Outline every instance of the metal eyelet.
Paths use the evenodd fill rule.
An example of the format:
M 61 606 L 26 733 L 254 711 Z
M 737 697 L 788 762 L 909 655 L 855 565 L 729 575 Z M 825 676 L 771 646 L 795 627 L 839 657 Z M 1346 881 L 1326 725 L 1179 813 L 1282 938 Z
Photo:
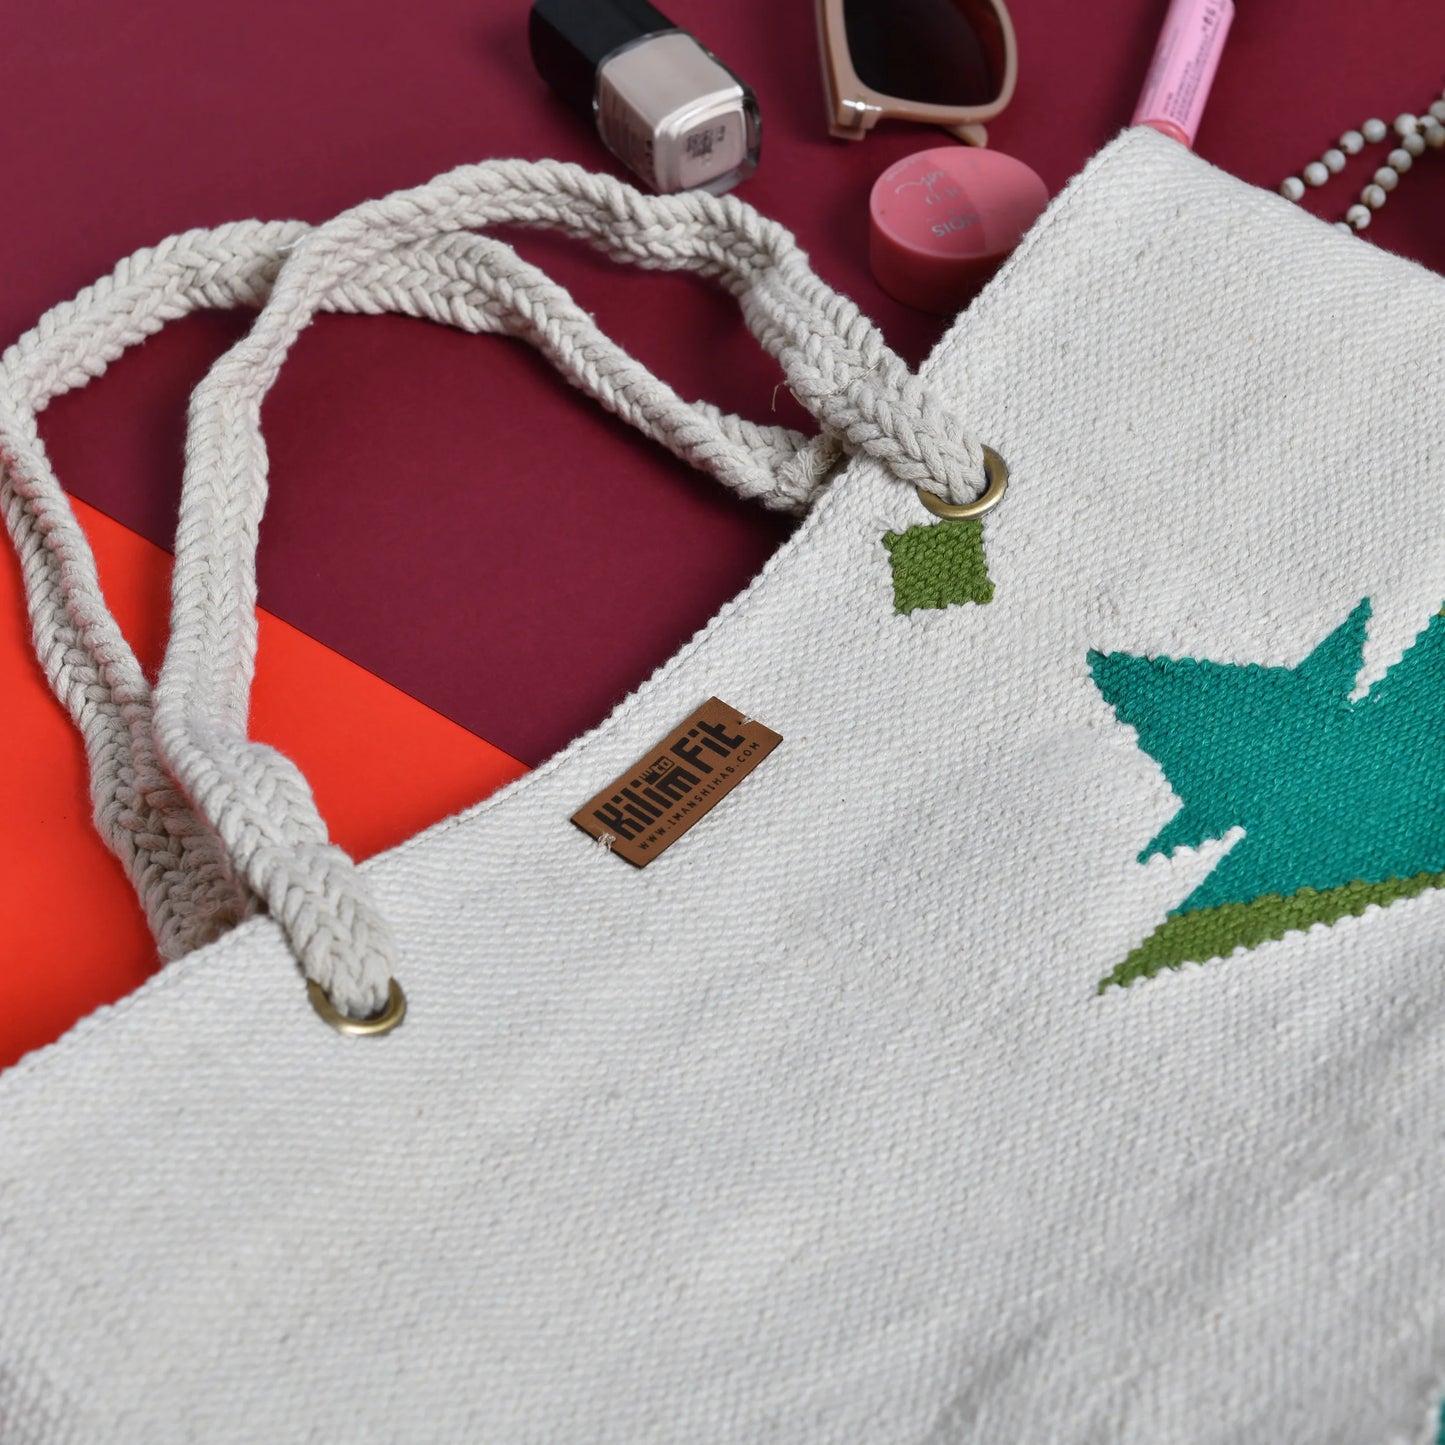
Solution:
M 363 1019 L 353 1018 L 340 1012 L 320 985 L 313 980 L 307 982 L 308 997 L 317 1014 L 331 1027 L 341 1033 L 354 1036 L 378 1036 L 388 1033 L 400 1025 L 405 1017 L 407 1009 L 406 997 L 396 979 L 389 980 L 388 1000 L 377 1014 Z
M 982 448 L 984 460 L 986 484 L 984 492 L 974 501 L 966 504 L 950 504 L 920 486 L 916 488 L 920 500 L 929 511 L 946 520 L 959 520 L 976 518 L 988 512 L 1002 500 L 1007 490 L 1009 474 L 1007 465 L 999 454 L 985 444 Z

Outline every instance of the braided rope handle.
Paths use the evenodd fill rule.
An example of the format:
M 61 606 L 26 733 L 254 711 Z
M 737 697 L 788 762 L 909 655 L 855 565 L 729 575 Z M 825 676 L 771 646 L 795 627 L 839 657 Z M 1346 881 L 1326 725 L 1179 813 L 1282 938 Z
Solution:
M 262 305 L 285 253 L 310 229 L 302 223 L 242 223 L 179 235 L 122 261 L 114 273 L 53 310 L 0 357 L 0 507 L 20 556 L 35 646 L 50 685 L 84 735 L 90 771 L 95 825 L 132 879 L 163 957 L 176 958 L 217 936 L 256 908 L 255 895 L 234 872 L 216 834 L 158 764 L 154 746 L 150 684 L 103 601 L 92 553 L 49 462 L 36 428 L 36 416 L 55 398 L 100 376 L 124 351 L 193 309 Z M 499 242 L 463 233 L 400 249 L 325 298 L 328 311 L 412 314 L 470 331 L 522 335 L 540 347 L 568 377 L 682 456 L 765 504 L 801 510 L 811 490 L 777 480 L 784 466 L 803 482 L 826 468 L 818 443 L 784 427 L 762 428 L 699 404 L 689 407 L 669 391 L 646 417 L 639 408 L 649 374 L 603 335 L 567 294 Z M 513 305 L 516 292 L 530 290 L 533 303 L 524 312 Z
M 217 837 L 158 763 L 153 742 L 150 685 L 104 602 L 92 552 L 50 464 L 36 426 L 37 415 L 52 399 L 101 375 L 111 361 L 173 319 L 203 306 L 262 305 L 286 249 L 308 230 L 301 224 L 251 222 L 179 235 L 122 261 L 114 273 L 52 310 L 0 358 L 0 507 L 20 558 L 36 651 L 52 689 L 81 731 L 89 763 L 94 821 L 105 843 L 127 868 L 163 957 L 175 958 L 224 931 L 251 910 L 250 895 L 237 880 Z
M 538 346 L 567 378 L 680 455 L 768 505 L 803 510 L 843 444 L 879 456 L 899 477 L 964 500 L 977 492 L 976 443 L 949 421 L 853 306 L 816 281 L 790 235 L 730 197 L 643 197 L 616 182 L 553 163 L 498 162 L 463 169 L 422 188 L 360 207 L 312 233 L 297 223 L 250 223 L 184 234 L 124 261 L 114 275 L 50 313 L 0 360 L 0 504 L 21 555 L 37 647 L 49 679 L 86 737 L 97 825 L 136 883 L 165 956 L 176 957 L 265 903 L 283 927 L 303 969 L 348 1015 L 367 1016 L 385 1003 L 395 949 L 350 860 L 330 844 L 303 777 L 284 757 L 244 736 L 255 643 L 254 546 L 265 493 L 265 449 L 259 433 L 259 405 L 293 339 L 316 311 L 403 312 L 474 330 L 515 334 Z M 36 434 L 35 415 L 52 397 L 96 377 L 128 346 L 196 307 L 265 304 L 254 330 L 219 362 L 194 396 L 174 579 L 172 642 L 154 695 L 101 599 L 92 557 Z M 553 226 L 642 265 L 684 268 L 722 277 L 798 394 L 837 435 L 808 440 L 786 428 L 762 427 L 680 399 L 603 336 L 566 293 L 500 242 L 461 229 L 498 221 Z

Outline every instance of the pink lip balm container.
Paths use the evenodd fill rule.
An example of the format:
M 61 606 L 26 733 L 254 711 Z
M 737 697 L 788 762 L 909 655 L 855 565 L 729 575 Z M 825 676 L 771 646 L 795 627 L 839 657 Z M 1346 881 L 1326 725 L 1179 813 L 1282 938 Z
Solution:
M 887 169 L 875 182 L 870 198 L 870 263 L 875 279 L 884 290 L 905 304 L 944 315 L 955 314 L 981 289 L 1048 204 L 1048 193 L 1041 179 L 1026 164 L 994 151 L 955 145 L 917 153 Z

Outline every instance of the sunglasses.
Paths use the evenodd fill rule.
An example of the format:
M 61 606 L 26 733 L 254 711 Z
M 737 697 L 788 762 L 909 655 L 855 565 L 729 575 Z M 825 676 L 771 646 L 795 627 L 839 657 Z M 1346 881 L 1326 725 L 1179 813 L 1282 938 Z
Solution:
M 1013 28 L 1003 0 L 816 0 L 816 14 L 832 136 L 859 140 L 881 119 L 899 119 L 940 125 L 971 145 L 986 145 L 987 134 L 982 122 L 999 113 L 1010 100 L 1016 83 L 1017 55 Z

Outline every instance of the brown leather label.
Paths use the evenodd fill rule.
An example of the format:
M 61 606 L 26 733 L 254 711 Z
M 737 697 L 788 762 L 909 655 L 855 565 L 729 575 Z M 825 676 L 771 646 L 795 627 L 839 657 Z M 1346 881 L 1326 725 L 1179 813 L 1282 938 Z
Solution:
M 576 812 L 571 820 L 593 837 L 608 844 L 611 851 L 637 867 L 645 866 L 685 833 L 735 787 L 782 741 L 782 736 L 714 697 L 679 725 L 634 766 Z

